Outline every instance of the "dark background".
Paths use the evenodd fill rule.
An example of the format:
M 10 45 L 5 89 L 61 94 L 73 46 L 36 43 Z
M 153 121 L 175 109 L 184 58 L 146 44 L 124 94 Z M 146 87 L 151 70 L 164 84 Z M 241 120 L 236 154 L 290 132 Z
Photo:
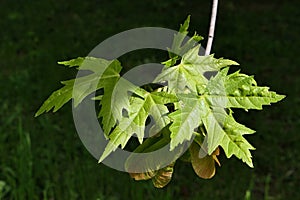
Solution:
M 94 1 L 56 1 L 52 0 L 34 1 L 0 0 L 0 7 L 0 165 L 0 199 L 132 199 L 273 199 L 300 199 L 299 185 L 300 179 L 299 171 L 300 166 L 299 145 L 300 133 L 299 94 L 300 90 L 299 67 L 300 2 L 296 0 L 283 1 L 269 0 L 236 1 L 232 0 L 220 1 L 216 33 L 212 51 L 218 57 L 229 58 L 241 63 L 242 73 L 254 74 L 259 85 L 271 86 L 271 89 L 287 96 L 281 103 L 264 107 L 264 111 L 236 111 L 235 115 L 238 120 L 258 132 L 246 138 L 257 148 L 253 153 L 254 170 L 235 158 L 227 159 L 223 154 L 220 158 L 222 166 L 217 168 L 216 176 L 210 180 L 204 180 L 197 177 L 189 164 L 178 162 L 175 167 L 174 177 L 169 185 L 163 189 L 155 189 L 150 181 L 136 182 L 125 173 L 119 172 L 100 164 L 87 152 L 77 135 L 73 124 L 70 102 L 57 113 L 49 113 L 34 119 L 34 114 L 50 93 L 61 86 L 59 81 L 73 78 L 77 72 L 55 64 L 56 62 L 86 55 L 99 43 L 108 37 L 128 29 L 145 26 L 163 27 L 177 30 L 187 15 L 191 14 L 191 33 L 196 32 L 207 38 L 211 4 L 210 0 L 187 1 L 155 0 L 133 1 Z M 137 55 L 131 54 L 124 58 L 128 66 L 145 61 L 145 55 L 152 59 L 156 59 L 157 53 L 148 52 L 144 54 L 137 51 Z

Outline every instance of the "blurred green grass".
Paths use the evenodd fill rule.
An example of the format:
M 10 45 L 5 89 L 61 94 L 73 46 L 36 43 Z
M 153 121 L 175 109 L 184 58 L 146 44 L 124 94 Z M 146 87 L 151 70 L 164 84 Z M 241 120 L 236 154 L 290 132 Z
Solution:
M 300 58 L 298 53 L 300 26 L 299 1 L 256 0 L 252 1 L 220 1 L 216 35 L 212 51 L 219 57 L 230 58 L 240 63 L 243 73 L 254 74 L 259 84 L 271 86 L 272 89 L 288 96 L 284 101 L 258 112 L 254 111 L 247 113 L 236 110 L 235 114 L 241 122 L 256 130 L 257 134 L 246 138 L 258 149 L 253 153 L 255 169 L 251 169 L 235 158 L 228 160 L 221 155 L 222 167 L 218 168 L 216 176 L 211 180 L 204 180 L 197 178 L 189 165 L 177 162 L 172 182 L 164 189 L 155 189 L 150 182 L 135 182 L 126 174 L 101 165 L 89 154 L 81 143 L 73 124 L 70 103 L 56 114 L 46 114 L 37 118 L 33 117 L 37 109 L 52 91 L 60 87 L 59 81 L 74 77 L 76 72 L 57 65 L 57 61 L 70 59 L 74 57 L 87 55 L 91 49 L 106 38 L 127 29 L 145 26 L 156 26 L 177 29 L 188 14 L 192 14 L 191 33 L 195 30 L 205 37 L 208 29 L 210 9 L 210 1 L 165 1 L 151 0 L 127 2 L 123 0 L 117 1 L 56 1 L 52 0 L 36 1 L 2 0 L 0 4 L 0 56 L 1 60 L 0 79 L 0 199 L 158 199 L 300 199 L 299 185 L 300 177 L 298 171 L 300 167 L 299 144 L 300 137 L 299 90 L 300 86 L 299 69 Z M 143 61 L 143 54 L 133 55 L 128 56 L 128 65 Z M 156 56 L 150 54 L 149 60 Z

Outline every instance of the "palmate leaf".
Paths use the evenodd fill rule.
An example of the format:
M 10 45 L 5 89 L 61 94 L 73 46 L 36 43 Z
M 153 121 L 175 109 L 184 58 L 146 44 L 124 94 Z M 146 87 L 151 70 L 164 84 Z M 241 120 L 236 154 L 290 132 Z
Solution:
M 250 134 L 255 132 L 250 129 L 243 126 L 235 121 L 232 115 L 228 115 L 224 109 L 225 108 L 221 108 L 215 107 L 213 110 L 208 103 L 202 103 L 201 106 L 201 118 L 207 132 L 207 141 L 208 153 L 210 156 L 218 146 L 222 147 L 227 157 L 229 158 L 233 155 L 240 159 L 251 167 L 253 167 L 250 150 L 255 150 L 247 141 L 243 136 L 245 134 Z
M 226 76 L 228 69 L 224 69 L 209 81 L 207 88 L 209 89 L 207 99 L 211 105 L 224 107 L 225 108 L 232 108 L 253 109 L 262 109 L 262 105 L 270 105 L 270 103 L 275 103 L 281 100 L 286 96 L 282 95 L 279 95 L 274 92 L 270 91 L 268 87 L 261 87 L 257 86 L 253 76 L 250 76 L 236 72 L 227 76 Z
M 170 152 L 186 141 L 190 141 L 191 145 L 186 153 L 182 157 L 191 162 L 195 172 L 201 178 L 211 178 L 215 173 L 215 162 L 218 163 L 217 156 L 221 147 L 228 158 L 234 155 L 251 167 L 253 167 L 250 151 L 255 149 L 243 136 L 255 132 L 234 120 L 232 108 L 251 109 L 262 109 L 262 106 L 281 101 L 285 96 L 268 90 L 270 88 L 257 86 L 253 76 L 249 76 L 238 71 L 228 75 L 229 65 L 239 65 L 235 62 L 224 58 L 216 59 L 213 55 L 203 56 L 199 55 L 200 46 L 197 42 L 204 39 L 195 33 L 191 38 L 187 39 L 190 16 L 180 27 L 179 33 L 174 36 L 173 44 L 169 51 L 170 60 L 163 62 L 165 66 L 160 74 L 155 78 L 154 83 L 160 83 L 167 82 L 167 85 L 158 89 L 151 88 L 155 92 L 148 92 L 120 77 L 121 66 L 118 60 L 110 61 L 98 58 L 82 57 L 58 63 L 71 67 L 78 66 L 78 69 L 92 71 L 88 75 L 62 82 L 64 86 L 55 92 L 48 98 L 37 112 L 36 116 L 51 110 L 56 111 L 73 98 L 75 107 L 90 94 L 100 89 L 103 94 L 92 99 L 100 101 L 100 110 L 99 115 L 106 138 L 110 140 L 99 160 L 99 163 L 119 147 L 124 148 L 132 136 L 136 135 L 140 143 L 135 152 L 150 152 L 158 149 L 170 143 Z M 125 165 L 134 179 L 139 180 L 152 179 L 154 185 L 159 188 L 163 187 L 171 180 L 175 160 L 168 162 L 169 166 L 154 162 L 156 158 L 148 157 L 148 162 L 154 163 L 155 167 L 144 166 L 148 171 L 140 174 L 138 170 L 134 171 L 140 162 L 139 157 L 129 156 Z M 156 122 L 150 129 L 150 137 L 143 141 L 146 122 L 150 118 Z M 215 71 L 215 76 L 208 79 L 204 73 Z M 200 150 L 205 152 L 205 156 L 199 157 Z M 164 160 L 167 160 L 167 156 L 163 156 Z
M 156 123 L 156 131 L 159 131 L 171 122 L 166 114 L 169 112 L 167 108 L 164 104 L 172 103 L 177 101 L 177 97 L 171 94 L 164 92 L 148 92 L 140 88 L 139 93 L 142 97 L 136 96 L 131 96 L 130 108 L 131 108 L 128 112 L 128 117 L 123 117 L 119 122 L 117 126 L 109 136 L 109 142 L 104 151 L 99 161 L 100 162 L 104 160 L 110 153 L 116 150 L 120 144 L 123 149 L 130 138 L 135 134 L 136 134 L 140 143 L 144 142 L 143 141 L 146 120 L 148 116 L 152 116 Z
M 249 150 L 255 149 L 241 136 L 245 134 L 250 134 L 255 132 L 238 123 L 234 120 L 232 115 L 227 113 L 223 107 L 212 107 L 206 99 L 209 95 L 198 96 L 197 94 L 180 94 L 179 98 L 181 102 L 179 109 L 169 115 L 173 122 L 170 127 L 171 135 L 171 150 L 180 144 L 187 140 L 188 141 L 192 138 L 194 131 L 201 124 L 203 124 L 207 133 L 207 151 L 210 156 L 216 149 L 219 145 L 223 148 L 227 157 L 231 157 L 233 154 L 245 162 L 252 167 L 251 155 Z
M 180 64 L 163 70 L 156 78 L 153 82 L 163 82 L 167 81 L 170 92 L 183 93 L 187 87 L 193 92 L 198 92 L 199 88 L 203 88 L 207 84 L 208 80 L 204 75 L 205 72 L 212 71 L 217 71 L 226 66 L 231 65 L 237 65 L 237 63 L 233 61 L 225 59 L 217 59 L 212 56 L 214 55 L 206 56 L 198 56 L 200 45 L 199 45 L 191 49 L 183 56 Z
M 254 131 L 236 122 L 231 114 L 226 112 L 225 108 L 229 108 L 260 109 L 262 105 L 267 105 L 272 102 L 276 102 L 280 100 L 285 96 L 281 95 L 277 95 L 265 89 L 267 87 L 258 87 L 253 78 L 243 74 L 239 74 L 238 72 L 228 76 L 228 68 L 225 68 L 218 73 L 207 82 L 204 95 L 199 95 L 195 93 L 185 94 L 177 94 L 180 100 L 180 104 L 179 109 L 169 115 L 172 120 L 172 123 L 170 127 L 171 135 L 171 150 L 183 142 L 192 138 L 194 130 L 201 124 L 204 124 L 207 134 L 207 139 L 208 155 L 212 154 L 219 145 L 223 148 L 225 153 L 228 158 L 234 155 L 241 159 L 251 167 L 253 167 L 250 150 L 255 150 L 242 135 L 254 133 Z M 242 92 L 240 93 L 246 96 L 233 96 L 238 94 L 234 91 L 230 90 L 231 86 Z M 249 99 L 256 99 L 256 101 L 248 103 Z
M 93 92 L 106 86 L 108 82 L 113 81 L 120 76 L 119 73 L 121 69 L 120 63 L 116 60 L 110 61 L 98 58 L 87 57 L 85 58 L 80 57 L 69 61 L 59 62 L 59 63 L 70 67 L 79 66 L 78 70 L 89 70 L 94 72 L 94 73 L 81 77 L 77 78 L 75 83 L 75 79 L 70 80 L 66 81 L 62 81 L 63 87 L 60 89 L 52 93 L 48 99 L 42 105 L 35 115 L 36 116 L 49 111 L 53 108 L 53 112 L 55 112 L 59 109 L 66 103 L 73 98 L 75 107 L 87 96 Z

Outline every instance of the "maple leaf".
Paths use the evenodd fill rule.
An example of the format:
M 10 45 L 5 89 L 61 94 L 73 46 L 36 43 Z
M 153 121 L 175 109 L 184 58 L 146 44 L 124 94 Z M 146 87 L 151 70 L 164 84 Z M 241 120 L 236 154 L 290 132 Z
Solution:
M 258 86 L 253 76 L 246 75 L 239 71 L 229 74 L 229 66 L 239 64 L 234 61 L 222 58 L 216 59 L 213 55 L 199 56 L 200 46 L 197 42 L 204 39 L 195 33 L 191 38 L 187 39 L 190 16 L 180 27 L 179 33 L 175 35 L 172 46 L 169 50 L 169 60 L 162 62 L 165 66 L 152 83 L 167 83 L 166 85 L 147 91 L 131 83 L 120 76 L 122 67 L 119 61 L 87 57 L 82 57 L 58 63 L 71 67 L 78 66 L 78 70 L 87 70 L 92 73 L 74 79 L 62 82 L 64 86 L 51 94 L 36 113 L 36 116 L 53 109 L 54 113 L 72 98 L 76 108 L 87 96 L 94 92 L 101 90 L 101 94 L 92 99 L 100 101 L 100 109 L 99 116 L 106 137 L 109 141 L 99 160 L 101 162 L 119 147 L 124 148 L 132 137 L 136 135 L 140 144 L 134 152 L 143 153 L 154 151 L 170 144 L 170 153 L 174 153 L 175 148 L 187 141 L 191 144 L 189 151 L 185 153 L 186 160 L 191 162 L 194 170 L 199 177 L 210 178 L 215 174 L 215 162 L 219 163 L 216 157 L 221 147 L 224 151 L 225 155 L 229 158 L 234 155 L 253 168 L 251 152 L 255 148 L 245 139 L 245 135 L 253 134 L 255 131 L 239 123 L 234 119 L 232 109 L 238 108 L 246 110 L 253 109 L 261 109 L 265 106 L 282 100 L 285 96 L 269 90 L 269 87 Z M 164 187 L 171 179 L 176 159 L 166 165 L 157 162 L 155 167 L 143 173 L 135 173 L 138 161 L 132 156 L 127 159 L 125 168 L 130 169 L 132 177 L 137 180 L 143 180 L 152 179 L 154 185 L 159 188 Z M 151 118 L 155 122 L 150 129 L 150 137 L 145 140 L 146 121 Z M 208 72 L 215 72 L 215 75 L 209 78 L 204 75 Z M 205 152 L 205 156 L 199 157 L 200 150 Z M 179 154 L 183 152 L 183 148 L 179 148 Z M 152 162 L 154 158 L 150 157 L 148 161 Z M 150 166 L 144 166 L 145 170 Z
M 104 59 L 88 57 L 84 58 L 81 57 L 67 61 L 60 62 L 58 63 L 71 67 L 79 66 L 78 67 L 79 70 L 88 70 L 94 73 L 81 77 L 61 82 L 64 86 L 58 90 L 52 93 L 35 114 L 37 116 L 45 112 L 50 111 L 53 107 L 53 112 L 55 112 L 59 109 L 66 103 L 73 98 L 75 107 L 86 97 L 90 94 L 106 86 L 110 82 L 112 82 L 120 76 L 119 73 L 121 69 L 120 62 L 116 60 L 110 61 Z
M 158 82 L 162 83 L 166 81 L 168 82 L 168 87 L 170 92 L 181 93 L 185 91 L 186 87 L 193 92 L 198 92 L 199 88 L 203 88 L 205 84 L 207 84 L 208 80 L 204 74 L 206 72 L 217 71 L 226 66 L 231 65 L 237 65 L 237 63 L 233 61 L 221 58 L 219 59 L 214 58 L 213 55 L 205 56 L 198 56 L 200 45 L 198 45 L 187 52 L 182 58 L 180 64 L 175 66 L 164 69 L 156 78 L 153 82 Z
M 164 92 L 148 92 L 140 88 L 139 93 L 142 97 L 136 96 L 131 96 L 130 109 L 128 112 L 128 117 L 123 117 L 117 126 L 109 136 L 109 142 L 104 151 L 99 161 L 100 162 L 106 158 L 110 153 L 116 150 L 120 144 L 123 149 L 130 138 L 135 134 L 136 134 L 140 143 L 144 142 L 143 141 L 144 133 L 145 129 L 145 125 L 147 117 L 151 115 L 154 119 L 156 123 L 156 130 L 159 131 L 163 128 L 170 123 L 170 121 L 167 115 L 168 109 L 164 104 L 172 103 L 177 101 L 177 97 L 171 94 Z

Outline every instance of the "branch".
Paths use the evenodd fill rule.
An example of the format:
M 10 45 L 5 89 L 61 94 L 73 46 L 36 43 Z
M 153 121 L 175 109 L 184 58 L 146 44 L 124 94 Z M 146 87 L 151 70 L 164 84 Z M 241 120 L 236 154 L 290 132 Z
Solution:
M 211 17 L 209 32 L 209 34 L 206 48 L 205 53 L 205 55 L 209 55 L 211 50 L 213 40 L 214 36 L 215 25 L 216 21 L 217 11 L 218 4 L 218 0 L 213 0 L 212 10 Z

